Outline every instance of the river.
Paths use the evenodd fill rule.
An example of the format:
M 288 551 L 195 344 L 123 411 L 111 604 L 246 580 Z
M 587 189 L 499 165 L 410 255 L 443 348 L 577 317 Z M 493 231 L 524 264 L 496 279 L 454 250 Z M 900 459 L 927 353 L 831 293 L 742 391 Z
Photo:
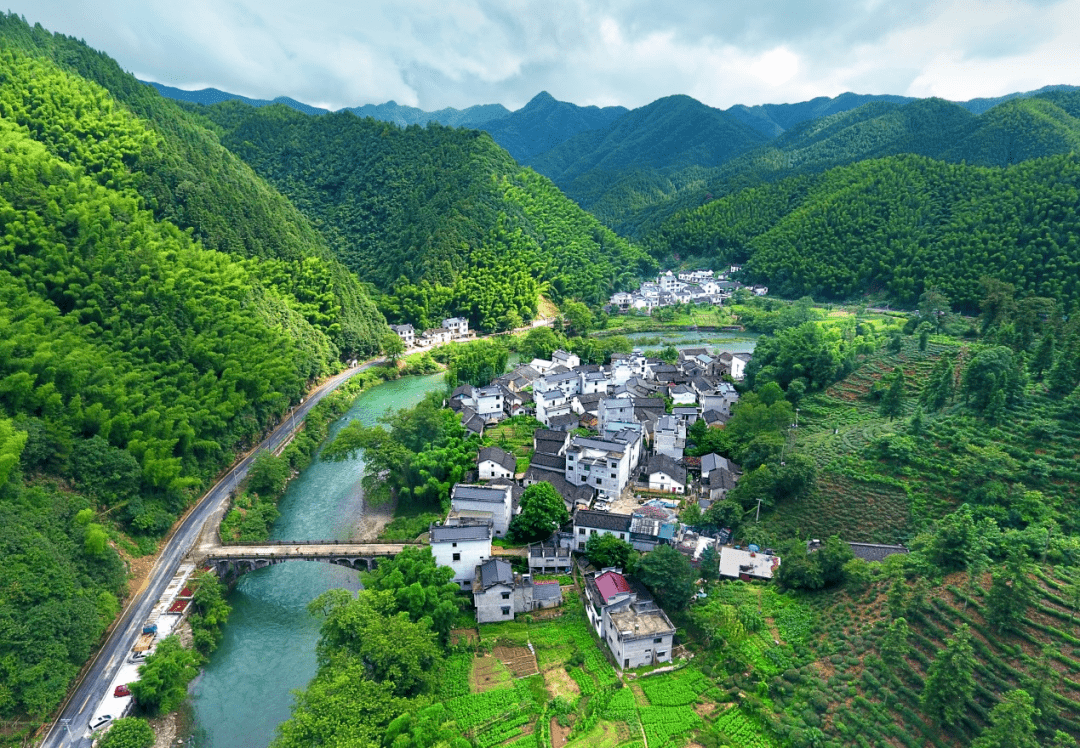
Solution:
M 264 748 L 275 738 L 277 725 L 289 718 L 293 690 L 306 687 L 317 671 L 315 650 L 319 633 L 319 622 L 308 614 L 306 605 L 320 593 L 333 588 L 359 589 L 357 571 L 315 562 L 292 562 L 271 566 L 243 576 L 228 597 L 233 609 L 223 640 L 191 688 L 197 748 Z M 364 464 L 361 458 L 339 463 L 325 463 L 316 461 L 290 484 L 279 506 L 281 514 L 272 531 L 273 539 L 309 540 L 348 539 L 362 512 L 361 480 Z M 412 407 L 430 391 L 442 388 L 443 374 L 423 377 L 409 377 L 379 385 L 361 394 L 346 415 L 331 427 L 331 435 L 353 419 L 372 426 L 388 410 Z

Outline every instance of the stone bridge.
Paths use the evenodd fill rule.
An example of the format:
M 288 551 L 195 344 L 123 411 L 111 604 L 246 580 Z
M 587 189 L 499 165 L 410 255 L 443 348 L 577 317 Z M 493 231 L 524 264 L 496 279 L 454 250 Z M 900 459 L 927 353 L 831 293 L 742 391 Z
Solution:
M 407 547 L 423 547 L 421 543 L 359 543 L 327 540 L 323 541 L 273 541 L 257 544 L 242 544 L 217 546 L 208 552 L 205 563 L 214 569 L 221 580 L 229 580 L 251 571 L 287 561 L 313 561 L 344 566 L 355 569 L 369 571 L 375 568 L 379 559 L 393 557 Z

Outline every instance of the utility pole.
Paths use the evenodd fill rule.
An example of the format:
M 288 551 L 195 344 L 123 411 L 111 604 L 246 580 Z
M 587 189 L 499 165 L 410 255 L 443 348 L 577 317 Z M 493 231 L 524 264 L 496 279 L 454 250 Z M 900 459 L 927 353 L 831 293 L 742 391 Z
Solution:
M 757 507 L 756 512 L 755 523 L 759 523 L 760 517 L 760 508 L 763 500 L 760 496 L 757 500 Z

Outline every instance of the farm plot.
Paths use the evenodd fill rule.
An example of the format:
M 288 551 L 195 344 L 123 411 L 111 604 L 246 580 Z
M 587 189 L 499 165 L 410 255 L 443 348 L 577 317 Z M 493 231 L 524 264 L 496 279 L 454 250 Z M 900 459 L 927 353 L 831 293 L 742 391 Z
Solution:
M 537 674 L 539 671 L 535 655 L 528 647 L 518 647 L 496 646 L 491 653 L 504 664 L 514 677 L 523 677 Z

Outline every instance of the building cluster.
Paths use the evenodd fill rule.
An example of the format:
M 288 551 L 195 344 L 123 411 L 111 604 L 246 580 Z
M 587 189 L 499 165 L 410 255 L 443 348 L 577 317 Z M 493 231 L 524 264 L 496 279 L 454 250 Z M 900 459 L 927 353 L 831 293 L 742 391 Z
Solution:
M 731 276 L 741 270 L 741 266 L 731 266 L 728 271 L 697 270 L 674 273 L 670 270 L 662 272 L 655 281 L 644 281 L 636 291 L 614 293 L 610 299 L 609 308 L 614 311 L 627 312 L 635 309 L 650 314 L 652 309 L 686 303 L 699 303 L 720 305 L 744 285 Z M 750 286 L 751 293 L 761 296 L 768 294 L 768 288 L 764 286 Z
M 467 319 L 459 317 L 443 319 L 440 327 L 427 329 L 418 336 L 412 324 L 390 325 L 391 330 L 399 336 L 407 349 L 418 346 L 425 347 L 440 345 L 454 341 L 463 341 L 468 339 L 475 333 L 470 333 Z

